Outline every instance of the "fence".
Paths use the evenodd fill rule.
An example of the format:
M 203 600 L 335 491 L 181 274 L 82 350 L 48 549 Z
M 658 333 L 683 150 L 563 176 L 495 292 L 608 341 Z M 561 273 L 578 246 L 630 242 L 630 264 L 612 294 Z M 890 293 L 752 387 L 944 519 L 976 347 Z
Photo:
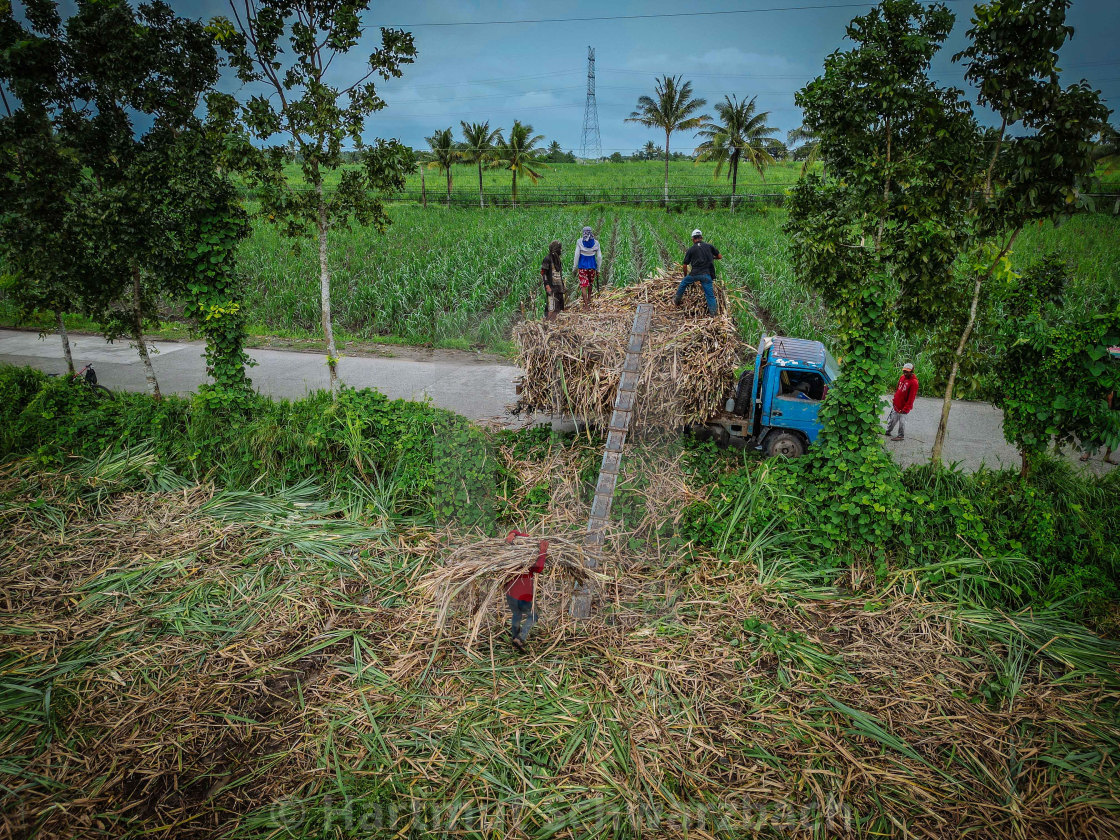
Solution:
M 483 189 L 482 204 L 488 208 L 533 207 L 605 204 L 612 205 L 663 206 L 665 202 L 663 188 L 628 188 L 530 187 L 519 193 L 515 206 L 510 190 Z M 436 188 L 426 190 L 426 196 L 419 188 L 409 187 L 402 192 L 385 197 L 390 201 L 420 204 L 426 200 L 427 205 L 476 208 L 481 205 L 478 191 L 454 189 L 450 196 Z M 704 209 L 729 208 L 733 202 L 729 188 L 669 188 L 668 206 L 694 206 Z M 783 206 L 793 184 L 767 184 L 765 192 L 758 191 L 737 193 L 734 197 L 734 206 Z M 1089 201 L 1084 211 L 1120 215 L 1120 192 L 1083 193 Z M 252 200 L 260 197 L 252 190 L 245 190 L 242 197 Z

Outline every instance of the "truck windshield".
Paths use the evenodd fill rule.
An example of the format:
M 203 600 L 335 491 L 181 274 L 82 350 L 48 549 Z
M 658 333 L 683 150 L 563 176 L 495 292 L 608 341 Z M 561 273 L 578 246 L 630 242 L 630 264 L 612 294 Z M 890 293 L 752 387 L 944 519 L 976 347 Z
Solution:
M 825 359 L 825 371 L 828 377 L 829 381 L 835 381 L 840 374 L 840 365 L 827 349 L 824 351 Z

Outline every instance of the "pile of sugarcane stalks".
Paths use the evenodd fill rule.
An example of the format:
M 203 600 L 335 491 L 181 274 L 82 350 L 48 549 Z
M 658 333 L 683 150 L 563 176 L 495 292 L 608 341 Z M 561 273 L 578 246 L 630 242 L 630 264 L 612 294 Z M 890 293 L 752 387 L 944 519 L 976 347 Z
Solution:
M 709 316 L 700 284 L 691 285 L 679 308 L 673 302 L 679 275 L 663 269 L 637 284 L 603 290 L 588 308 L 573 307 L 551 322 L 526 321 L 513 330 L 519 349 L 518 363 L 524 370 L 516 412 L 533 411 L 575 418 L 586 423 L 606 425 L 610 418 L 637 304 L 653 303 L 654 313 L 642 357 L 633 428 L 634 434 L 674 433 L 687 425 L 703 423 L 721 409 L 734 388 L 734 372 L 753 349 L 742 340 L 731 312 L 742 307 L 717 283 L 718 315 Z
M 473 616 L 466 644 L 470 648 L 476 639 L 485 616 L 496 607 L 504 609 L 504 592 L 515 577 L 528 572 L 538 559 L 538 549 L 541 538 L 548 540 L 545 574 L 554 579 L 558 576 L 572 583 L 586 583 L 594 581 L 597 575 L 585 566 L 584 551 L 579 543 L 569 538 L 553 537 L 516 537 L 508 544 L 505 539 L 486 539 L 461 546 L 453 551 L 442 565 L 425 575 L 420 582 L 420 589 L 433 599 L 438 608 L 436 626 L 439 631 L 443 630 L 453 609 L 461 608 Z

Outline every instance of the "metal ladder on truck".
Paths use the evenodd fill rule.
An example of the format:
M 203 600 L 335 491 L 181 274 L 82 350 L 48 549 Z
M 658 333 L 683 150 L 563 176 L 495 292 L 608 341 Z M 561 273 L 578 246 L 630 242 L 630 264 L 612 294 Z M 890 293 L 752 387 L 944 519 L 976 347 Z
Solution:
M 609 427 L 602 461 L 583 545 L 585 566 L 590 569 L 597 568 L 599 555 L 605 542 L 605 533 L 621 467 L 623 451 L 632 420 L 640 372 L 641 356 L 649 331 L 653 309 L 652 304 L 638 304 L 630 336 Z M 571 611 L 575 618 L 589 618 L 591 613 L 592 586 L 585 582 L 575 589 Z

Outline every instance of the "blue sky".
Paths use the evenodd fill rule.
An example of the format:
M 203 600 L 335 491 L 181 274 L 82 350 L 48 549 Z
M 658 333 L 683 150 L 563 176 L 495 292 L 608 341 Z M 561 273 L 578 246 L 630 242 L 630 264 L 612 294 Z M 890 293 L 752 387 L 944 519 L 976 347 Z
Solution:
M 661 145 L 664 136 L 624 121 L 642 93 L 652 92 L 654 78 L 662 73 L 681 74 L 693 82 L 695 94 L 715 103 L 727 94 L 758 98 L 759 110 L 767 110 L 782 136 L 801 122 L 793 92 L 821 71 L 824 56 L 845 45 L 845 23 L 873 6 L 842 0 L 701 0 L 687 3 L 655 0 L 613 2 L 514 0 L 495 2 L 449 2 L 414 0 L 404 4 L 373 3 L 366 15 L 372 48 L 381 25 L 403 26 L 413 33 L 420 56 L 401 79 L 386 82 L 379 88 L 390 107 L 368 121 L 368 137 L 394 137 L 419 148 L 435 129 L 453 126 L 458 134 L 460 120 L 483 121 L 505 128 L 518 118 L 566 149 L 579 150 L 585 98 L 587 46 L 596 49 L 598 111 L 603 153 L 630 153 L 651 139 Z M 1076 34 L 1063 50 L 1063 81 L 1089 80 L 1116 109 L 1120 101 L 1120 0 L 1074 0 L 1068 19 Z M 973 2 L 948 0 L 958 19 L 949 43 L 933 64 L 935 77 L 963 87 L 962 69 L 950 59 L 964 44 Z M 229 12 L 225 0 L 169 0 L 179 13 L 204 18 Z M 333 68 L 340 83 L 359 72 L 364 60 L 361 46 Z M 424 25 L 537 18 L 575 18 L 567 22 L 440 26 Z M 721 14 L 692 14 L 826 5 L 845 7 Z M 696 145 L 691 136 L 674 136 L 674 147 L 685 151 Z M 675 15 L 638 19 L 590 20 L 596 16 Z

